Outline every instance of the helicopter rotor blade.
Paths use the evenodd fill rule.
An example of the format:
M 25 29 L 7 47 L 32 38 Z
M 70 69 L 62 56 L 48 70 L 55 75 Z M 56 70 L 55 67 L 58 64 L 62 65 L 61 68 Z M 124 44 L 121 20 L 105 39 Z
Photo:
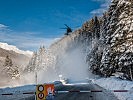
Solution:
M 67 24 L 63 24 L 68 28 L 70 28 Z
M 66 28 L 59 28 L 62 29 L 68 29 Z

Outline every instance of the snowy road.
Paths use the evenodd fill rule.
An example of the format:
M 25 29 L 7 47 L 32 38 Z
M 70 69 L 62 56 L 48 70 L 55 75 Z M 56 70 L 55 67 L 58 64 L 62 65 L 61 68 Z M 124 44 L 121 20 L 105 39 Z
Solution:
M 96 92 L 84 93 L 74 92 L 76 93 L 71 92 L 73 93 L 68 92 L 70 93 L 56 93 L 55 98 L 55 100 L 118 100 L 112 93 L 108 92 L 102 88 L 96 85 L 92 84 L 71 84 L 67 85 L 63 85 L 57 86 L 55 88 L 56 91 L 68 91 L 72 90 L 70 91 L 75 90 L 85 91 L 94 90 L 102 90 L 106 92 Z M 29 98 L 28 96 L 28 100 L 34 100 L 34 99 L 33 95 L 32 97 Z M 26 99 L 22 99 L 20 100 L 24 100 Z
M 118 100 L 114 95 L 108 92 L 108 94 L 105 90 L 105 92 L 97 92 L 83 93 L 78 93 L 80 92 L 74 93 L 68 93 L 56 94 L 55 99 L 58 100 Z M 84 84 L 80 85 L 82 84 L 79 84 L 75 85 L 65 85 L 57 87 L 56 90 L 60 91 L 71 90 L 78 90 L 82 91 L 97 90 L 103 90 L 102 88 L 96 85 L 92 84 Z
M 93 84 L 85 83 L 77 83 L 79 84 L 75 83 L 77 84 L 73 84 L 61 85 L 55 86 L 55 91 L 71 91 L 75 90 L 82 91 L 99 90 L 101 90 L 104 92 L 91 92 L 83 93 L 77 92 L 61 93 L 56 93 L 55 96 L 55 100 L 118 100 L 112 93 L 108 92 L 102 88 L 97 85 Z M 35 91 L 35 86 L 33 85 L 28 85 L 26 86 L 19 87 L 13 88 L 8 88 L 2 89 L 1 88 L 0 93 L 16 93 L 16 95 L 3 95 L 5 96 L 1 95 L 0 97 L 0 100 L 35 100 L 35 98 L 34 94 L 19 94 L 19 92 L 24 92 Z

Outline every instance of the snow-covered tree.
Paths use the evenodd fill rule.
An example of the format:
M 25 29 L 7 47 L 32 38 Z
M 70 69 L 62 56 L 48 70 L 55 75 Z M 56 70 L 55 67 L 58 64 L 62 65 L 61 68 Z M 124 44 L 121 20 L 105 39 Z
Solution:
M 92 36 L 93 39 L 90 41 L 92 44 L 91 48 L 91 52 L 88 53 L 87 58 L 87 59 L 89 66 L 92 70 L 92 72 L 98 74 L 106 76 L 110 76 L 114 73 L 116 72 L 120 72 L 123 73 L 124 77 L 125 77 L 132 80 L 133 78 L 133 40 L 133 9 L 132 4 L 133 6 L 133 1 L 131 0 L 112 0 L 112 2 L 110 6 L 108 11 L 104 13 L 100 20 L 97 22 L 96 20 L 99 18 L 95 17 L 94 20 L 94 24 L 92 28 L 92 30 L 94 29 Z M 100 26 L 100 32 L 99 30 L 99 26 L 96 26 L 99 24 Z
M 37 53 L 38 52 L 34 52 L 30 61 L 29 62 L 29 63 L 24 71 L 27 72 L 33 72 L 35 70 L 36 66 Z
M 104 19 L 105 23 L 103 23 L 107 26 L 103 26 L 102 35 L 102 40 L 106 41 L 104 43 L 103 41 L 105 48 L 104 46 L 103 53 L 101 63 L 102 63 L 100 69 L 101 73 L 106 76 L 109 76 L 118 71 L 124 73 L 124 74 L 128 79 L 132 79 L 133 72 L 132 65 L 133 61 L 131 56 L 133 52 L 132 48 L 133 48 L 132 38 L 133 36 L 132 29 L 133 13 L 132 7 L 133 1 L 127 0 L 113 0 L 111 5 L 109 9 L 107 19 L 104 15 Z
M 20 78 L 20 74 L 18 66 L 15 66 L 13 69 L 12 75 L 12 79 L 19 79 Z
M 3 66 L 4 66 L 3 72 L 7 74 L 10 78 L 11 77 L 13 72 L 13 65 L 12 60 L 8 57 L 10 56 L 6 56 L 5 61 Z
M 14 79 L 21 77 L 20 76 L 19 69 L 16 65 L 14 68 L 12 61 L 12 59 L 8 56 L 6 56 L 5 61 L 3 66 L 4 68 L 2 72 L 8 76 L 9 78 Z
M 93 35 L 94 33 L 94 38 L 97 39 L 101 38 L 100 37 L 100 24 L 99 20 L 97 16 L 95 16 L 94 21 L 94 31 Z
M 25 72 L 31 72 L 38 71 L 44 69 L 42 70 L 47 70 L 49 66 L 54 66 L 55 58 L 50 51 L 46 50 L 47 49 L 43 46 L 41 47 L 40 47 L 38 51 L 33 53 L 33 55 L 30 61 L 29 62 L 29 63 L 25 69 Z

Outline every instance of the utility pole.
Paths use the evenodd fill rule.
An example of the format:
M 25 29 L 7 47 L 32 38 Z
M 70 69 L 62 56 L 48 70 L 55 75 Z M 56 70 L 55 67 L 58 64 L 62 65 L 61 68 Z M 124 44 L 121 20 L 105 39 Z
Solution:
M 35 80 L 37 86 L 37 70 L 35 73 Z
M 37 70 L 35 68 L 35 85 L 37 88 Z M 36 93 L 35 94 L 35 100 L 37 100 Z

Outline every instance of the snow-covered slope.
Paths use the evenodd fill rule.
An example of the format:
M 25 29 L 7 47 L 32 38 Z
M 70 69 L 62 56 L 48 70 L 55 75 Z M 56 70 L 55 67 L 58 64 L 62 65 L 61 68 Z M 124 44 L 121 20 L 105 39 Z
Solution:
M 17 48 L 16 46 L 10 45 L 9 44 L 0 42 L 0 48 L 2 48 L 6 50 L 11 50 L 17 53 L 22 54 L 23 54 L 30 57 L 31 56 L 33 52 L 29 51 L 24 51 Z
M 102 87 L 106 89 L 108 90 L 106 91 L 115 90 L 128 90 L 128 92 L 122 92 L 124 93 L 120 92 L 116 92 L 110 91 L 113 93 L 117 96 L 119 100 L 133 100 L 133 82 L 119 79 L 115 77 L 110 77 L 112 78 L 101 78 L 95 79 L 94 78 L 93 83 L 97 84 Z
M 51 45 L 48 49 L 48 50 L 43 47 L 42 47 L 36 52 L 34 54 L 29 63 L 29 64 L 25 70 L 27 72 L 35 71 L 39 69 L 40 70 L 44 69 L 43 70 L 43 77 L 40 77 L 43 79 L 37 79 L 39 80 L 43 80 L 44 82 L 44 79 L 47 80 L 47 76 L 49 76 L 49 81 L 51 78 L 51 81 L 54 77 L 57 79 L 59 79 L 59 75 L 60 75 L 64 76 L 61 78 L 67 78 L 72 81 L 76 81 L 83 80 L 88 76 L 88 67 L 86 63 L 85 64 L 86 58 L 85 53 L 83 50 L 84 47 L 85 49 L 87 45 L 83 43 L 79 42 L 85 39 L 79 36 L 80 30 L 77 30 L 71 33 L 70 34 L 70 35 L 62 37 L 62 38 Z M 39 75 L 39 70 L 38 73 Z
M 11 76 L 17 75 L 18 77 L 17 81 L 18 80 L 19 82 L 19 78 L 24 75 L 20 74 L 23 73 L 23 69 L 27 66 L 28 62 L 32 55 L 32 52 L 30 51 L 25 51 L 19 50 L 16 46 L 10 45 L 9 45 L 6 43 L 1 43 L 0 41 L 0 80 L 1 78 L 0 83 L 0 87 L 6 86 L 13 83 L 10 82 L 15 81 L 16 83 L 13 84 L 16 85 L 17 83 L 16 80 L 11 80 L 14 78 Z M 12 63 L 9 65 L 7 65 L 7 61 L 8 62 Z M 9 58 L 8 60 L 6 59 Z M 10 71 L 9 69 L 10 67 Z

